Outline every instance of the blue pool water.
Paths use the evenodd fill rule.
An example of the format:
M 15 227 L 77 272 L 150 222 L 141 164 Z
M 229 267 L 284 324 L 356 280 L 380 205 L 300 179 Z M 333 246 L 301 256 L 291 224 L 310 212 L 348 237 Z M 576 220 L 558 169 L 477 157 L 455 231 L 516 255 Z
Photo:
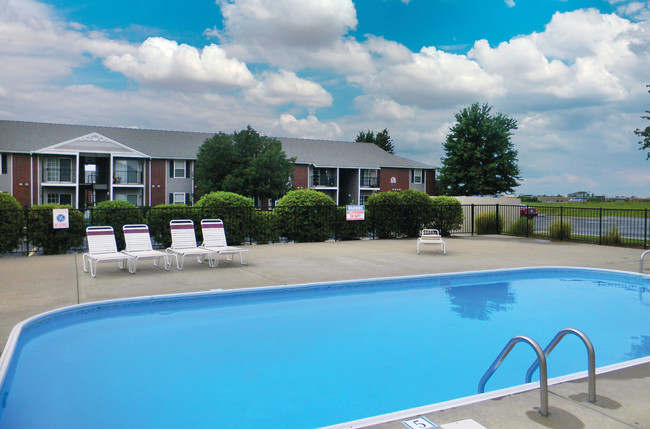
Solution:
M 650 279 L 646 276 L 610 271 L 561 268 L 538 268 L 467 273 L 137 299 L 78 306 L 37 317 L 16 328 L 0 360 L 0 428 L 112 428 L 319 427 L 473 395 L 482 375 L 511 337 L 526 334 L 545 346 L 560 329 L 571 327 L 584 331 L 593 342 L 599 367 L 650 355 Z M 586 351 L 579 338 L 568 336 L 553 352 L 548 360 L 549 378 L 586 370 Z M 516 347 L 485 387 L 488 391 L 524 383 L 524 373 L 535 357 L 530 347 Z

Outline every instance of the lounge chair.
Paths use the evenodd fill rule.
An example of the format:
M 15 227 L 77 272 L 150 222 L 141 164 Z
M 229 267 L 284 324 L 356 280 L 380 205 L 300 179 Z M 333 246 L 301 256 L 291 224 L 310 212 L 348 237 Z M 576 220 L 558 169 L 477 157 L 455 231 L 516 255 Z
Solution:
M 198 263 L 202 263 L 207 255 L 210 268 L 216 266 L 217 252 L 204 248 L 198 247 L 196 243 L 196 238 L 194 230 L 194 224 L 192 220 L 185 219 L 183 220 L 172 220 L 170 223 L 172 242 L 172 246 L 166 249 L 166 253 L 171 256 L 173 254 L 176 258 L 177 266 L 178 270 L 182 270 L 185 256 L 188 255 L 196 255 Z
M 83 266 L 84 272 L 88 272 L 87 263 L 89 263 L 91 276 L 96 277 L 97 262 L 119 262 L 119 268 L 123 270 L 129 267 L 129 270 L 132 274 L 131 266 L 132 256 L 118 252 L 114 231 L 111 226 L 89 226 L 86 230 L 89 251 L 82 255 Z
M 203 237 L 203 243 L 201 247 L 213 251 L 218 252 L 218 255 L 225 254 L 228 261 L 232 261 L 235 253 L 240 255 L 240 263 L 247 266 L 249 250 L 232 246 L 228 246 L 223 221 L 220 219 L 205 219 L 201 221 Z M 246 253 L 247 256 L 245 263 L 242 255 Z M 218 264 L 218 257 L 217 259 L 217 266 Z
M 164 270 L 169 271 L 171 265 L 171 261 L 166 252 L 155 250 L 152 247 L 151 239 L 148 226 L 144 224 L 129 224 L 123 226 L 123 230 L 126 246 L 126 249 L 121 252 L 133 257 L 131 268 L 132 273 L 135 273 L 137 269 L 137 264 L 139 260 L 149 259 L 153 259 L 154 266 L 158 267 L 162 258 L 164 258 Z
M 417 254 L 421 253 L 420 252 L 420 244 L 430 244 L 441 245 L 442 250 L 444 255 L 446 252 L 446 248 L 445 243 L 442 239 L 441 235 L 437 229 L 422 229 L 420 236 L 417 240 Z

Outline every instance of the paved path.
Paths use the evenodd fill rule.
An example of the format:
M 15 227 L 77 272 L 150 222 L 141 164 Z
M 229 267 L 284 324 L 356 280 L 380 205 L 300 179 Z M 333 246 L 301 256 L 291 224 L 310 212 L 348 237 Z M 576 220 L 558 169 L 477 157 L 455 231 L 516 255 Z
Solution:
M 443 255 L 437 246 L 424 246 L 420 256 L 415 253 L 415 239 L 389 240 L 365 240 L 342 242 L 261 245 L 252 247 L 248 266 L 222 261 L 217 269 L 211 269 L 187 258 L 182 272 L 174 268 L 169 272 L 153 267 L 151 261 L 141 262 L 135 275 L 119 270 L 116 263 L 99 264 L 96 279 L 83 272 L 81 254 L 26 257 L 8 256 L 0 257 L 0 341 L 4 344 L 13 326 L 20 321 L 44 311 L 78 303 L 126 297 L 198 291 L 293 284 L 326 281 L 532 266 L 571 266 L 600 268 L 638 272 L 641 250 L 635 249 L 497 236 L 447 237 L 447 255 Z M 446 423 L 470 417 L 489 428 L 562 428 L 605 427 L 609 428 L 650 427 L 650 364 L 615 375 L 599 377 L 599 388 L 604 400 L 600 405 L 586 406 L 583 401 L 576 400 L 584 389 L 579 382 L 566 384 L 552 389 L 551 418 L 543 419 L 533 411 L 539 404 L 539 393 L 535 391 L 436 413 L 429 416 L 438 423 Z M 384 428 L 404 428 L 400 421 L 380 426 Z M 650 263 L 646 263 L 646 273 L 650 273 Z

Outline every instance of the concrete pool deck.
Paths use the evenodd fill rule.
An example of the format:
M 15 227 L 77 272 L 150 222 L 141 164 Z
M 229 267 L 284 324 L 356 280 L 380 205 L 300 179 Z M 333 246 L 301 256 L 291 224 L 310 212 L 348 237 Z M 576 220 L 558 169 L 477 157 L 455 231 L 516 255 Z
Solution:
M 625 248 L 497 236 L 447 237 L 447 255 L 443 255 L 438 246 L 425 246 L 417 256 L 415 239 L 387 240 L 365 240 L 341 242 L 285 244 L 250 246 L 249 266 L 226 262 L 222 257 L 219 267 L 212 269 L 187 257 L 183 271 L 155 268 L 150 260 L 140 262 L 135 276 L 119 270 L 116 263 L 99 263 L 96 279 L 83 271 L 81 254 L 30 257 L 14 256 L 0 257 L 0 337 L 3 347 L 13 326 L 19 322 L 38 313 L 74 304 L 117 298 L 223 289 L 282 285 L 329 281 L 533 266 L 576 266 L 638 272 L 641 250 Z M 650 363 L 597 376 L 598 403 L 586 403 L 586 380 L 558 384 L 549 387 L 549 404 L 551 415 L 545 418 L 539 415 L 539 390 L 535 390 L 425 414 L 430 420 L 441 425 L 470 418 L 487 428 L 650 428 Z M 396 421 L 372 426 L 379 428 L 404 428 L 402 416 Z M 646 262 L 645 273 L 650 273 L 650 262 Z

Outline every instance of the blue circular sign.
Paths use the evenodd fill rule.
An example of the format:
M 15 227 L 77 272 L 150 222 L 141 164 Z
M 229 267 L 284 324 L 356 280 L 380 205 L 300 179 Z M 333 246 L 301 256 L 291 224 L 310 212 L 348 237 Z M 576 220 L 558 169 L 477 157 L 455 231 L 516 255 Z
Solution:
M 65 215 L 61 214 L 58 214 L 57 217 L 57 221 L 59 222 L 63 222 L 65 219 L 66 218 Z

